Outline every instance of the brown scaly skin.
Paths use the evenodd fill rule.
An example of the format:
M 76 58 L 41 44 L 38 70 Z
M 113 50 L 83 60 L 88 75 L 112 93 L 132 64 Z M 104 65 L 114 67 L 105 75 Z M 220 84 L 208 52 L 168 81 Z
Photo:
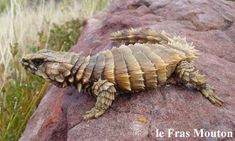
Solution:
M 128 31 L 119 31 L 112 34 L 111 38 L 114 42 L 126 44 L 119 47 L 103 51 L 91 56 L 82 56 L 78 54 L 69 52 L 58 52 L 46 50 L 43 50 L 36 53 L 27 55 L 22 59 L 22 63 L 25 68 L 35 74 L 43 78 L 48 80 L 59 87 L 65 87 L 73 85 L 77 87 L 78 91 L 85 90 L 98 98 L 94 107 L 84 115 L 84 119 L 90 119 L 99 117 L 110 107 L 117 94 L 124 93 L 132 93 L 159 87 L 167 83 L 168 79 L 175 76 L 183 83 L 189 83 L 193 85 L 208 99 L 214 104 L 222 105 L 223 101 L 218 97 L 213 94 L 214 92 L 205 79 L 195 68 L 191 62 L 197 57 L 197 52 L 192 45 L 187 43 L 184 39 L 177 37 L 171 37 L 163 32 L 159 33 L 152 30 L 138 30 L 132 29 Z

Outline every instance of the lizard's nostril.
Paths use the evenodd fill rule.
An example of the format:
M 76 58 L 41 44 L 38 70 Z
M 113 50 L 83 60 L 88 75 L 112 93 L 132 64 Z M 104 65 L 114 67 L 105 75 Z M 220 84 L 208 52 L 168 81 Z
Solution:
M 21 63 L 26 62 L 26 59 L 22 58 L 21 61 Z

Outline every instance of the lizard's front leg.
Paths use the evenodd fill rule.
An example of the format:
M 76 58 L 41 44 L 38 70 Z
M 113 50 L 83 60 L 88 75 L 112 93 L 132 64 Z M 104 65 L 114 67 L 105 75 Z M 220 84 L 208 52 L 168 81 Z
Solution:
M 116 89 L 115 88 L 113 83 L 109 82 L 106 80 L 98 80 L 98 81 L 94 83 L 91 89 L 92 94 L 96 96 L 97 98 L 96 104 L 95 105 L 91 110 L 86 112 L 86 114 L 82 117 L 86 120 L 99 117 L 100 116 L 110 107 L 112 103 L 115 98 Z

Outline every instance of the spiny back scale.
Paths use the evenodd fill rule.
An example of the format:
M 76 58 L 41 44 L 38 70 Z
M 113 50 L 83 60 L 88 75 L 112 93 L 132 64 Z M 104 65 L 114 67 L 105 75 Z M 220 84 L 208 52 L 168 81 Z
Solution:
M 90 79 L 93 72 L 94 68 L 96 64 L 96 60 L 99 54 L 98 54 L 91 56 L 90 60 L 86 68 L 85 69 L 83 79 L 83 84 L 89 83 L 88 82 Z
M 162 45 L 152 44 L 146 44 L 146 46 L 150 47 L 153 52 L 161 57 L 164 61 L 165 62 L 168 64 L 167 67 L 167 78 L 174 72 L 175 68 L 180 61 L 186 59 L 185 54 L 182 53 L 176 50 L 174 50 L 170 48 L 168 48 Z
M 92 79 L 97 81 L 98 80 L 102 78 L 102 74 L 104 70 L 105 64 L 105 56 L 104 52 L 100 52 L 98 56 L 97 55 L 96 64 L 94 68 L 94 72 L 92 76 Z
M 127 46 L 122 45 L 122 46 L 117 49 L 122 53 L 124 59 L 127 66 L 127 70 L 129 77 L 130 75 L 130 79 L 131 87 L 132 91 L 135 91 L 144 90 L 145 88 L 143 74 L 141 67 L 139 64 L 138 60 L 136 58 L 131 49 Z
M 114 67 L 115 67 L 114 63 L 114 59 L 113 54 L 110 50 L 106 50 L 105 52 L 104 50 L 105 62 L 104 70 L 103 74 L 104 78 L 108 80 L 108 81 L 113 83 L 116 84 L 115 81 L 115 75 L 114 71 L 115 73 Z
M 113 48 L 112 50 L 107 50 L 98 54 L 100 55 L 96 56 L 97 57 L 92 56 L 90 62 L 88 66 L 92 65 L 94 70 L 91 78 L 97 80 L 95 79 L 101 78 L 101 73 L 103 72 L 104 79 L 106 79 L 117 84 L 117 86 L 123 90 L 135 92 L 142 90 L 151 88 L 155 88 L 166 82 L 167 78 L 173 73 L 178 63 L 182 60 L 187 59 L 187 54 L 183 51 L 168 45 L 148 44 L 138 44 L 130 45 L 123 45 L 117 48 Z M 97 63 L 93 66 L 93 59 Z M 85 70 L 86 74 L 91 74 L 87 72 Z M 92 68 L 91 66 L 87 68 Z
M 131 86 L 129 77 L 130 77 L 128 73 L 127 65 L 123 56 L 123 54 L 124 53 L 120 52 L 119 48 L 112 48 L 112 50 L 111 50 L 113 54 L 114 62 L 114 64 L 115 68 L 114 66 L 115 81 L 119 88 L 125 91 L 131 91 Z
M 166 82 L 167 78 L 167 68 L 166 68 L 168 64 L 164 62 L 164 60 L 158 55 L 153 52 L 148 46 L 141 44 L 136 44 L 136 46 L 140 46 L 139 47 L 144 54 L 152 61 L 150 62 L 153 62 L 155 66 L 158 79 L 158 85 L 164 84 Z
M 141 47 L 135 45 L 131 46 L 131 45 L 129 46 L 133 53 L 133 54 L 137 60 L 140 65 L 142 70 L 144 73 L 144 82 L 146 87 L 149 88 L 156 88 L 157 86 L 157 74 L 156 72 L 157 68 L 155 68 L 154 64 L 152 62 L 147 56 L 141 49 Z

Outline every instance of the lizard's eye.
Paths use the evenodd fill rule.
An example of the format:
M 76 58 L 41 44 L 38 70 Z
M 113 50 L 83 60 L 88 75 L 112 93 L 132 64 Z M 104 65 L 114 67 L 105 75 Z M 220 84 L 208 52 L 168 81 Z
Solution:
M 32 60 L 32 62 L 35 66 L 39 66 L 44 63 L 44 60 L 42 59 L 36 59 Z

